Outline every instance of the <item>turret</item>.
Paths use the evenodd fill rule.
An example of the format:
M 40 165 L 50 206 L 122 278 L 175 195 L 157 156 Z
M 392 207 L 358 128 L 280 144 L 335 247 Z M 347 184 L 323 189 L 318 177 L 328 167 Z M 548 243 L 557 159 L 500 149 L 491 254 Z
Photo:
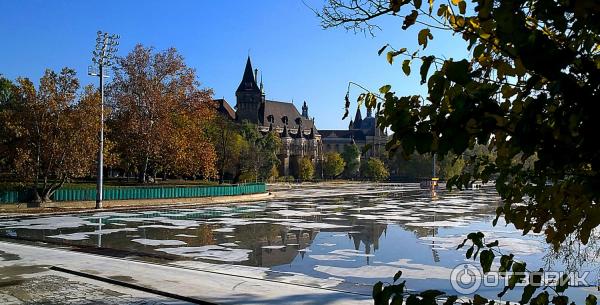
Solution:
M 360 128 L 362 121 L 362 116 L 361 112 L 360 107 L 358 107 L 356 112 L 353 127 L 353 129 L 360 129 Z
M 256 81 L 256 73 L 254 75 L 250 57 L 248 57 L 242 80 L 236 92 L 237 103 L 236 108 L 238 120 L 247 120 L 253 123 L 259 123 L 259 111 L 264 102 L 264 97 Z
M 306 101 L 304 101 L 302 108 L 302 117 L 306 118 L 307 119 L 309 118 L 308 113 L 308 107 L 306 103 Z

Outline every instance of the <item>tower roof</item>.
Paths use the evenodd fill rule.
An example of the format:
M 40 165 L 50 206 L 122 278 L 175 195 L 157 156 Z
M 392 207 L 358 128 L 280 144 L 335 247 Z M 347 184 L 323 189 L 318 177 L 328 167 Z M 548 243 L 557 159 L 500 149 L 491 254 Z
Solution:
M 249 55 L 247 61 L 242 80 L 236 92 L 243 91 L 253 91 L 260 92 L 260 88 L 258 86 L 254 75 L 250 58 Z
M 356 129 L 360 128 L 362 120 L 362 116 L 361 112 L 360 107 L 358 107 L 356 112 L 354 122 L 354 126 L 352 126 Z

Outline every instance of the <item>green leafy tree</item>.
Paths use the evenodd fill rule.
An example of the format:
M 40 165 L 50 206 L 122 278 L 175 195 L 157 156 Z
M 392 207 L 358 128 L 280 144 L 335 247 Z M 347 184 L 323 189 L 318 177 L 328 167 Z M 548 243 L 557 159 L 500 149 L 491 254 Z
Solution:
M 381 181 L 389 179 L 389 173 L 384 163 L 380 159 L 376 158 L 371 158 L 367 161 L 361 165 L 361 173 L 362 177 L 375 181 Z
M 209 133 L 217 154 L 217 160 L 216 165 L 220 183 L 223 183 L 226 175 L 236 176 L 239 167 L 240 159 L 243 150 L 248 144 L 242 136 L 240 132 L 240 126 L 223 115 L 216 115 L 212 123 L 209 127 Z
M 397 20 L 403 30 L 417 28 L 416 46 L 385 46 L 378 51 L 393 65 L 402 56 L 402 71 L 408 75 L 417 64 L 422 85 L 426 83 L 427 95 L 395 95 L 390 85 L 382 86 L 380 100 L 371 92 L 358 97 L 369 107 L 377 109 L 379 127 L 389 127 L 394 133 L 386 148 L 393 151 L 401 147 L 404 154 L 435 153 L 444 157 L 449 151 L 459 156 L 477 144 L 485 145 L 496 154 L 494 160 L 482 158 L 465 159 L 466 166 L 473 169 L 449 180 L 447 185 L 461 187 L 477 179 L 485 181 L 495 177 L 497 189 L 505 204 L 496 213 L 524 233 L 544 231 L 547 241 L 558 247 L 573 233 L 584 243 L 588 242 L 592 230 L 600 224 L 600 178 L 600 143 L 597 139 L 597 120 L 600 96 L 600 8 L 596 0 L 558 1 L 536 0 L 476 0 L 468 3 L 464 0 L 422 2 L 418 1 L 380 0 L 360 2 L 349 0 L 328 0 L 322 11 L 318 12 L 324 27 L 342 26 L 348 29 L 371 32 L 378 28 L 377 20 L 384 15 Z M 467 58 L 452 58 L 427 52 L 434 35 L 451 33 L 456 41 L 461 39 L 469 52 Z M 533 166 L 525 167 L 525 162 L 534 156 Z
M 422 154 L 414 153 L 409 158 L 405 158 L 400 154 L 393 154 L 389 161 L 389 166 L 390 170 L 400 177 L 407 179 L 412 179 L 416 180 L 420 179 L 431 178 L 432 172 L 432 159 L 430 154 Z
M 324 155 L 323 170 L 325 177 L 331 178 L 335 178 L 339 176 L 344 170 L 346 164 L 340 153 L 330 152 Z
M 298 167 L 299 171 L 299 178 L 301 181 L 305 181 L 313 179 L 315 171 L 315 169 L 313 163 L 309 158 L 305 157 L 301 159 L 300 158 Z
M 360 150 L 357 145 L 353 143 L 353 144 L 344 146 L 344 151 L 342 157 L 346 165 L 343 173 L 346 178 L 355 178 L 358 174 L 359 169 L 360 165 Z
M 247 143 L 242 150 L 240 160 L 240 175 L 239 179 L 246 180 L 253 180 L 257 179 L 264 180 L 268 180 L 272 175 L 272 171 L 273 167 L 278 167 L 280 163 L 277 154 L 281 148 L 282 144 L 280 139 L 274 132 L 270 132 L 264 135 L 258 130 L 257 126 L 247 121 L 241 123 L 240 132 L 243 138 Z

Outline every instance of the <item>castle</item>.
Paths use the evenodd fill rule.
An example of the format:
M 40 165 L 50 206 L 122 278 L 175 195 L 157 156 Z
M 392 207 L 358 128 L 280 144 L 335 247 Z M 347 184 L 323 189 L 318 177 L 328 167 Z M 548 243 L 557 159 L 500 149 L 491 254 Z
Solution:
M 323 158 L 321 136 L 315 126 L 314 119 L 308 116 L 308 105 L 304 102 L 301 114 L 293 103 L 270 100 L 266 99 L 262 83 L 258 86 L 257 79 L 257 70 L 253 70 L 250 58 L 248 57 L 242 79 L 236 91 L 236 101 L 235 112 L 225 100 L 216 100 L 219 111 L 238 123 L 246 120 L 257 125 L 261 133 L 276 132 L 282 141 L 282 147 L 278 154 L 280 165 L 279 176 L 298 176 L 299 168 L 299 161 L 303 158 L 309 158 L 315 166 L 319 167 Z
M 228 118 L 237 122 L 241 122 L 245 120 L 257 125 L 260 133 L 276 132 L 282 141 L 282 147 L 278 154 L 280 162 L 279 176 L 298 176 L 299 162 L 302 158 L 309 158 L 317 168 L 317 177 L 321 177 L 320 170 L 324 152 L 332 151 L 343 152 L 344 146 L 354 143 L 361 147 L 370 144 L 373 148 L 363 156 L 375 156 L 387 137 L 376 126 L 376 120 L 368 109 L 367 116 L 363 119 L 359 107 L 354 120 L 350 122 L 349 130 L 318 130 L 315 125 L 315 119 L 310 117 L 308 113 L 308 105 L 304 101 L 301 114 L 293 103 L 266 99 L 262 82 L 258 83 L 258 70 L 253 70 L 251 61 L 248 57 L 241 81 L 236 91 L 236 102 L 235 111 L 224 98 L 216 100 L 218 111 Z

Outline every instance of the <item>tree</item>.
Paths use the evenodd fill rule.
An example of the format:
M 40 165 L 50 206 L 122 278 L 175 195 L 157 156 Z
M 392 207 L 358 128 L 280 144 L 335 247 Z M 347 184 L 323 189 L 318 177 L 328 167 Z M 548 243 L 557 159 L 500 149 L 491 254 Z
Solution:
M 18 78 L 13 88 L 14 92 L 8 107 L 1 110 L 6 116 L 3 126 L 12 137 L 7 153 L 12 170 L 24 181 L 31 183 L 33 198 L 36 202 L 49 201 L 54 192 L 61 187 L 68 179 L 90 175 L 93 171 L 98 148 L 97 135 L 99 128 L 99 92 L 88 86 L 78 100 L 77 92 L 80 84 L 73 69 L 65 68 L 59 73 L 46 69 L 37 90 L 29 79 Z
M 392 154 L 389 162 L 390 166 L 389 165 L 390 171 L 395 172 L 399 177 L 417 180 L 427 178 L 431 178 L 432 172 L 432 163 L 433 161 L 430 154 L 423 154 L 423 155 L 416 153 L 412 154 L 409 158 L 404 158 L 401 154 L 395 153 L 397 154 Z
M 242 150 L 240 161 L 241 173 L 245 179 L 250 180 L 258 179 L 263 180 L 271 179 L 273 167 L 278 167 L 280 162 L 277 155 L 282 145 L 280 138 L 276 135 L 274 131 L 263 134 L 258 130 L 257 126 L 247 121 L 242 122 L 240 131 L 243 138 L 247 143 Z
M 505 204 L 496 213 L 524 233 L 544 231 L 547 241 L 558 247 L 573 233 L 585 244 L 592 230 L 600 224 L 600 183 L 600 142 L 596 140 L 596 118 L 599 112 L 600 88 L 600 49 L 598 38 L 600 27 L 600 10 L 595 0 L 563 1 L 529 0 L 507 0 L 473 1 L 475 7 L 468 9 L 466 0 L 431 2 L 423 9 L 421 1 L 378 0 L 361 2 L 350 0 L 329 0 L 319 15 L 325 27 L 342 26 L 349 29 L 371 32 L 377 28 L 376 20 L 385 14 L 398 19 L 404 30 L 419 25 L 417 43 L 424 48 L 410 53 L 407 48 L 394 48 L 388 44 L 378 51 L 380 55 L 387 49 L 387 60 L 392 65 L 398 56 L 405 56 L 401 69 L 408 75 L 413 64 L 420 63 L 421 84 L 427 84 L 427 95 L 397 96 L 388 84 L 380 89 L 381 101 L 371 92 L 358 96 L 368 107 L 378 109 L 379 127 L 388 127 L 395 133 L 386 148 L 393 151 L 401 147 L 404 154 L 435 153 L 444 157 L 449 151 L 459 156 L 477 144 L 485 145 L 496 155 L 494 160 L 484 158 L 466 159 L 466 166 L 475 169 L 448 180 L 448 185 L 462 187 L 477 179 L 488 180 L 495 176 L 497 189 Z M 455 40 L 462 39 L 469 53 L 466 59 L 456 59 L 424 53 L 436 30 L 440 33 L 454 33 Z M 528 168 L 523 164 L 534 156 L 537 160 Z
M 344 146 L 344 151 L 342 155 L 344 161 L 346 165 L 344 172 L 344 176 L 347 178 L 353 178 L 357 176 L 359 170 L 360 164 L 360 150 L 356 144 L 352 143 L 353 144 Z
M 305 157 L 303 157 L 303 158 L 299 160 L 299 179 L 302 181 L 310 180 L 313 179 L 315 171 L 313 163 L 309 158 Z
M 15 111 L 15 106 L 16 99 L 15 95 L 16 89 L 15 85 L 9 80 L 0 75 L 0 170 L 8 166 L 8 156 L 11 145 L 14 145 L 14 141 L 16 138 L 15 130 L 10 123 Z
M 389 173 L 385 165 L 380 159 L 375 158 L 371 158 L 366 162 L 361 165 L 361 175 L 365 178 L 375 181 L 381 181 L 389 179 Z
M 340 153 L 330 152 L 325 154 L 324 158 L 323 167 L 323 171 L 325 176 L 331 178 L 335 178 L 339 176 L 343 171 L 346 164 Z
M 138 174 L 140 182 L 145 182 L 152 173 L 155 177 L 157 172 L 194 177 L 213 177 L 216 173 L 215 165 L 216 153 L 208 135 L 207 128 L 215 114 L 210 90 L 200 89 L 196 77 L 195 70 L 186 65 L 183 58 L 174 48 L 155 53 L 153 48 L 138 45 L 125 57 L 117 59 L 114 69 L 114 81 L 107 87 L 113 112 L 109 119 L 112 132 L 108 135 L 115 141 L 115 149 L 123 161 L 134 167 Z
M 222 115 L 216 115 L 210 132 L 217 154 L 217 162 L 216 166 L 218 171 L 219 178 L 219 182 L 223 183 L 226 173 L 232 174 L 232 176 L 236 176 L 240 161 L 240 157 L 243 149 L 247 144 L 241 135 L 239 130 L 240 128 L 237 124 L 226 117 Z

